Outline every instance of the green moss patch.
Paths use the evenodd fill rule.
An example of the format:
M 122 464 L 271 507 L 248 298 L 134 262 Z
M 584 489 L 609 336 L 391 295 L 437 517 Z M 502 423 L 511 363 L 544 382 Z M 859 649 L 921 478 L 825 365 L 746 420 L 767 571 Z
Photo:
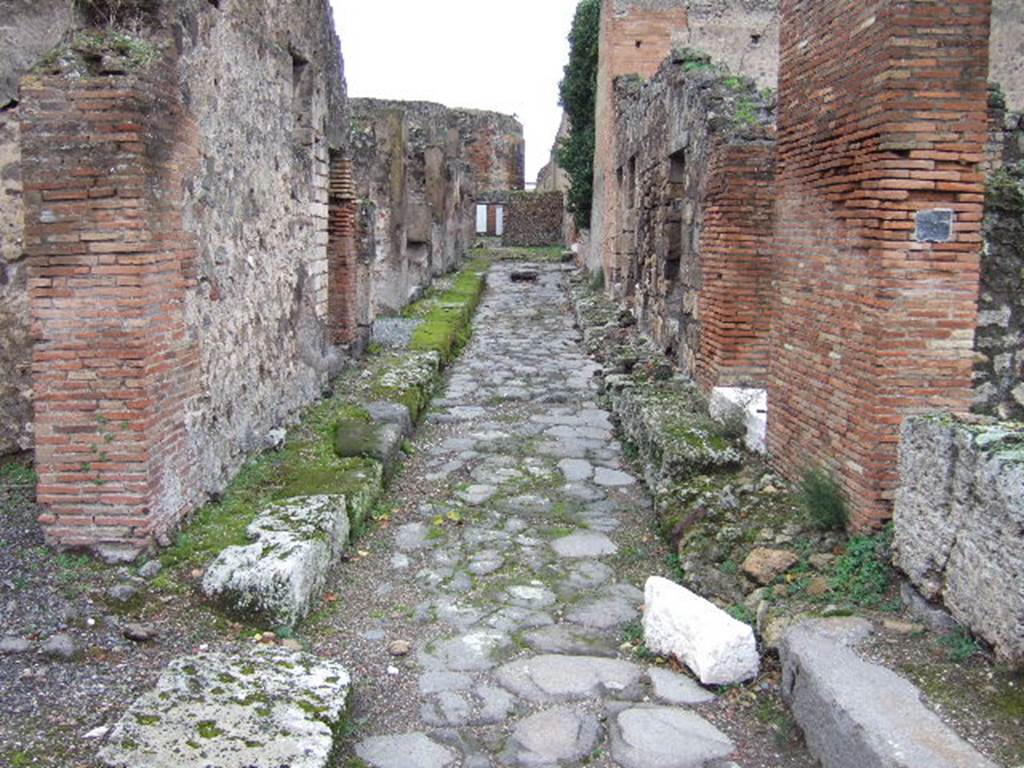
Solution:
M 486 273 L 490 263 L 482 258 L 469 263 L 456 277 L 451 288 L 434 301 L 432 306 L 425 314 L 422 321 L 413 334 L 410 347 L 413 351 L 439 353 L 443 365 L 449 363 L 458 353 L 469 339 L 473 314 L 478 306 L 486 283 Z

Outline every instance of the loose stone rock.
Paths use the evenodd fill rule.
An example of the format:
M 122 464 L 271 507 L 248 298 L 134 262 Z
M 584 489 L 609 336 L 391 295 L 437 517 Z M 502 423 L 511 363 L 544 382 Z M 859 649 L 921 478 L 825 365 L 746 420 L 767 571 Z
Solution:
M 743 572 L 762 585 L 767 584 L 799 563 L 799 557 L 791 551 L 762 548 L 755 548 L 748 556 L 742 566 Z
M 75 657 L 77 650 L 74 640 L 69 636 L 65 634 L 57 634 L 52 636 L 41 646 L 40 650 L 44 655 L 54 659 L 65 660 L 70 660 Z
M 123 630 L 123 634 L 125 638 L 134 642 L 141 643 L 149 642 L 155 639 L 158 633 L 155 627 L 150 625 L 135 623 L 130 623 L 125 626 Z
M 708 601 L 672 582 L 659 577 L 651 577 L 646 584 L 643 625 L 647 647 L 656 654 L 675 656 L 697 674 L 702 683 L 723 685 L 741 682 L 756 677 L 759 667 L 759 658 L 752 627 L 738 621 Z
M 25 639 L 17 637 L 6 637 L 0 640 L 0 655 L 19 655 L 31 651 L 32 647 L 32 643 Z
M 388 648 L 389 654 L 396 657 L 402 657 L 407 655 L 412 651 L 412 646 L 410 642 L 401 640 L 391 642 Z

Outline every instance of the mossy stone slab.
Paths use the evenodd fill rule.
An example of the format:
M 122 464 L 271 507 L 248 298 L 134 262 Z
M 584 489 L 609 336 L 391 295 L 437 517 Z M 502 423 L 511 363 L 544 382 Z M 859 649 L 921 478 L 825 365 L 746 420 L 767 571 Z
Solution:
M 245 768 L 253 766 L 289 766 L 293 768 L 324 768 L 329 765 L 339 737 L 350 688 L 350 674 L 337 662 L 275 648 L 252 649 L 238 655 L 210 654 L 181 657 L 171 662 L 154 688 L 135 701 L 113 729 L 98 758 L 107 768 Z

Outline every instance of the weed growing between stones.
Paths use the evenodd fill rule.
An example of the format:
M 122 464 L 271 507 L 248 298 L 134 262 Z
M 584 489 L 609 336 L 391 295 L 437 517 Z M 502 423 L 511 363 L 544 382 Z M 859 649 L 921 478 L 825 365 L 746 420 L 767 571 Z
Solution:
M 847 501 L 845 493 L 832 474 L 820 468 L 810 467 L 804 471 L 800 484 L 799 501 L 809 519 L 821 530 L 845 530 L 848 519 Z
M 961 663 L 965 662 L 981 652 L 981 647 L 973 637 L 963 627 L 958 627 L 955 631 L 943 636 L 940 640 L 941 645 L 945 648 L 948 660 L 954 663 Z
M 891 524 L 878 535 L 854 537 L 848 542 L 845 553 L 836 560 L 830 582 L 833 598 L 854 607 L 888 610 L 899 610 L 900 602 L 892 598 L 893 582 L 893 570 L 891 564 L 891 550 L 893 529 Z

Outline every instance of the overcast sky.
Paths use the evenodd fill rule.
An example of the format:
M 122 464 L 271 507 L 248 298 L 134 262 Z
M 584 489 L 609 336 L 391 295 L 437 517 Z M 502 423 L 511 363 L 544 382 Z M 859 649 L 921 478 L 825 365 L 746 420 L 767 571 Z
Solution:
M 568 55 L 568 35 L 577 0 L 430 0 L 331 0 L 341 41 L 350 96 L 435 101 L 450 106 L 492 110 L 517 115 L 526 130 L 526 181 L 535 182 L 538 170 L 547 162 L 562 114 L 558 102 L 558 86 Z

